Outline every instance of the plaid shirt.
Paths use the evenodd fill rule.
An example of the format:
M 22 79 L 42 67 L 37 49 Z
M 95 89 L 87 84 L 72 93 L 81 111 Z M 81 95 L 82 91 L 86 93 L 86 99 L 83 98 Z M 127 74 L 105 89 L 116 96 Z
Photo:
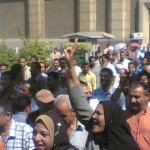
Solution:
M 11 125 L 8 137 L 6 138 L 5 147 L 6 150 L 33 150 L 35 148 L 34 145 L 32 138 L 32 134 L 33 130 L 30 126 L 24 123 L 14 122 L 16 121 L 12 120 L 12 125 Z

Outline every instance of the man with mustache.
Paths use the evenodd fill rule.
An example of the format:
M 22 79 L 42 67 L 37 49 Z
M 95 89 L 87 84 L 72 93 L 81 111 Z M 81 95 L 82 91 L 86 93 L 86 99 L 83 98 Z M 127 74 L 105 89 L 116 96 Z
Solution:
M 131 132 L 136 141 L 139 145 L 141 149 L 142 150 L 146 150 L 150 149 L 150 127 L 149 129 L 150 121 L 150 106 L 148 105 L 149 95 L 149 88 L 145 85 L 142 83 L 134 83 L 130 85 L 129 90 L 129 94 L 127 100 L 128 105 L 127 114 L 128 118 L 127 121 L 129 124 L 131 128 Z

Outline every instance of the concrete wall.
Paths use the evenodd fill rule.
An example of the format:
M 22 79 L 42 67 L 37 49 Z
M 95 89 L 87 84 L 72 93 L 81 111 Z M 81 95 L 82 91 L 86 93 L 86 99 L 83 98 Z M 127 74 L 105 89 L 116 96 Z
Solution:
M 54 1 L 45 1 L 45 38 L 61 38 L 63 35 L 73 33 L 74 31 L 74 0 L 58 0 Z
M 25 6 L 23 1 L 21 0 L 22 1 L 8 2 L 0 2 L 0 39 L 7 38 L 11 38 L 15 39 L 19 38 L 18 31 L 17 33 L 17 28 L 20 28 L 21 31 L 25 33 Z M 7 31 L 7 35 L 5 34 Z

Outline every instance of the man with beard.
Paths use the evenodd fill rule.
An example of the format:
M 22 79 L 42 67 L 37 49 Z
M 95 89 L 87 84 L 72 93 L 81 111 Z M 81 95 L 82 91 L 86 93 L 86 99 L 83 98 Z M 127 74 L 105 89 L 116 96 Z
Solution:
M 111 96 L 112 96 L 116 89 L 117 88 L 112 87 L 112 83 L 114 79 L 112 70 L 108 68 L 103 68 L 101 71 L 100 76 L 101 88 L 99 88 L 93 91 L 93 97 L 98 99 L 101 102 L 111 100 Z M 124 110 L 126 109 L 125 98 L 124 94 L 122 92 L 121 94 L 118 101 L 117 102 L 122 108 Z
M 127 121 L 129 124 L 131 128 L 131 132 L 136 141 L 139 145 L 141 149 L 142 150 L 146 150 L 150 149 L 150 129 L 149 124 L 150 126 L 150 107 L 147 102 L 148 102 L 149 96 L 149 90 L 147 86 L 141 83 L 134 83 L 129 86 L 128 104 L 128 110 L 126 111 L 127 113 L 128 118 Z

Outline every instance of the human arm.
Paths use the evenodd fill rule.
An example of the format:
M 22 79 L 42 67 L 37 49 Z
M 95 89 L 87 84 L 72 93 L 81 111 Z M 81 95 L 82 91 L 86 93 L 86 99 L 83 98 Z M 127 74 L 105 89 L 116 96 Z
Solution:
M 76 52 L 77 48 L 78 50 L 79 45 L 76 40 L 74 47 L 71 47 L 67 48 L 64 50 L 66 61 L 68 68 L 68 80 L 69 94 L 72 106 L 77 113 L 79 119 L 81 123 L 83 123 L 85 125 L 87 124 L 91 117 L 93 113 L 93 111 L 91 107 L 89 105 L 86 99 L 85 93 L 84 93 L 79 81 L 78 77 L 77 76 L 75 71 L 74 60 L 74 56 Z

